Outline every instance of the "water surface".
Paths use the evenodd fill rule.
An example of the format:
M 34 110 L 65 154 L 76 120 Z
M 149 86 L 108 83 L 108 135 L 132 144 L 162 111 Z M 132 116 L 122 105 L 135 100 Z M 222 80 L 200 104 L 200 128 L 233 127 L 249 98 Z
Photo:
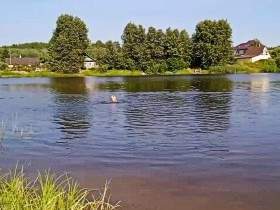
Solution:
M 0 79 L 0 134 L 1 144 L 0 163 L 3 169 L 14 166 L 18 161 L 31 170 L 50 168 L 60 171 L 69 171 L 85 185 L 99 186 L 105 179 L 112 179 L 112 187 L 114 198 L 123 200 L 123 206 L 128 209 L 226 209 L 230 210 L 241 209 L 265 209 L 276 210 L 280 209 L 279 197 L 280 193 L 280 116 L 280 74 L 258 74 L 256 75 L 148 77 L 84 78 L 44 78 Z M 110 95 L 117 95 L 119 104 L 110 104 Z

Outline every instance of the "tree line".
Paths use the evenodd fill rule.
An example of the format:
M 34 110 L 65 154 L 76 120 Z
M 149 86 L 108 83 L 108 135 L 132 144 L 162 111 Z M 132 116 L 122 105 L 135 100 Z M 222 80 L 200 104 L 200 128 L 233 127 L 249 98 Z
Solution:
M 121 38 L 122 42 L 112 41 L 104 42 L 98 41 L 92 44 L 88 37 L 88 29 L 85 23 L 78 17 L 74 17 L 70 15 L 61 15 L 56 22 L 56 27 L 49 43 L 29 43 L 18 45 L 13 45 L 8 48 L 0 48 L 0 59 L 3 60 L 11 51 L 13 55 L 19 55 L 35 57 L 40 57 L 42 61 L 47 63 L 49 67 L 52 71 L 59 71 L 72 73 L 80 71 L 83 67 L 84 57 L 86 54 L 95 59 L 101 70 L 121 69 L 122 70 L 140 70 L 150 74 L 163 73 L 167 71 L 173 72 L 184 69 L 191 68 L 195 68 L 208 69 L 214 66 L 221 66 L 234 63 L 234 51 L 232 45 L 232 29 L 229 23 L 225 20 L 206 20 L 202 21 L 196 25 L 195 32 L 190 36 L 186 30 L 182 30 L 169 28 L 165 30 L 152 27 L 145 28 L 141 25 L 129 23 L 125 26 Z M 278 63 L 280 61 L 277 50 L 275 57 Z
M 67 15 L 61 15 L 57 21 L 57 25 L 49 44 L 49 65 L 52 70 L 57 71 L 77 72 L 82 68 L 84 56 L 86 53 L 95 58 L 101 68 L 105 70 L 115 69 L 134 70 L 141 70 L 147 73 L 161 73 L 167 71 L 174 71 L 191 67 L 202 68 L 208 68 L 214 65 L 223 65 L 232 61 L 233 57 L 232 40 L 232 30 L 229 24 L 226 20 L 208 20 L 200 22 L 197 26 L 194 34 L 191 38 L 186 30 L 173 29 L 169 28 L 167 30 L 157 29 L 153 27 L 146 29 L 141 25 L 130 23 L 125 26 L 123 33 L 121 37 L 122 43 L 111 41 L 104 43 L 98 41 L 91 45 L 88 36 L 88 30 L 86 25 L 80 18 Z
M 109 41 L 105 43 L 98 41 L 88 48 L 88 53 L 94 57 L 102 69 L 114 69 L 141 70 L 148 73 L 161 73 L 167 71 L 175 71 L 192 67 L 206 69 L 212 66 L 227 64 L 233 62 L 232 34 L 232 30 L 228 22 L 224 20 L 215 21 L 207 20 L 200 22 L 197 26 L 195 32 L 191 38 L 186 30 L 173 29 L 169 28 L 165 30 L 150 27 L 146 30 L 143 26 L 130 23 L 126 26 L 122 35 L 122 43 Z

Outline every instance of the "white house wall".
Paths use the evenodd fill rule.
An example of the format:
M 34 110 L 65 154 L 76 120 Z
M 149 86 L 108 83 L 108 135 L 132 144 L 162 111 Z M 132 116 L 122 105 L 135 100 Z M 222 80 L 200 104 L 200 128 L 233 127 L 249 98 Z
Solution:
M 85 62 L 84 65 L 86 69 L 96 68 L 99 66 L 95 63 L 97 62 L 91 61 L 93 62 Z
M 267 60 L 271 58 L 272 57 L 268 54 L 269 55 L 260 55 L 252 58 L 252 61 L 253 63 L 261 60 Z
M 258 61 L 261 60 L 267 60 L 271 58 L 271 57 L 267 48 L 264 48 L 263 52 L 264 53 L 260 55 L 252 58 L 252 61 L 253 63 Z

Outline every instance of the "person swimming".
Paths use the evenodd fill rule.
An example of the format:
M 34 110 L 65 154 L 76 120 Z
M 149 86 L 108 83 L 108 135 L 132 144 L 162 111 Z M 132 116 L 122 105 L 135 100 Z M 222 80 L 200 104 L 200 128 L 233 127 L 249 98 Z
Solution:
M 111 98 L 111 103 L 118 103 L 117 97 L 114 95 L 112 95 Z

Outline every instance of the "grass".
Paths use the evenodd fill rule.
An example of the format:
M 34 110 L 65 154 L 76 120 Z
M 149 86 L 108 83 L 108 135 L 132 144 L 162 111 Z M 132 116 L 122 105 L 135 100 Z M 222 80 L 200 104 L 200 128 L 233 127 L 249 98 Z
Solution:
M 118 203 L 114 205 L 110 204 L 110 196 L 108 196 L 108 184 L 105 185 L 103 192 L 97 194 L 87 189 L 83 189 L 71 178 L 66 175 L 57 177 L 49 172 L 42 174 L 39 173 L 37 177 L 33 180 L 27 178 L 22 170 L 17 168 L 6 175 L 0 178 L 0 209 L 3 210 L 113 210 L 119 207 Z
M 77 74 L 65 74 L 57 72 L 52 72 L 47 70 L 39 71 L 33 71 L 29 72 L 21 71 L 17 71 L 3 70 L 5 71 L 0 71 L 0 77 L 5 78 L 13 78 L 30 77 L 65 77 L 69 76 L 70 77 L 77 76 L 81 76 L 83 75 Z
M 276 72 L 280 72 L 280 68 L 276 64 L 275 60 L 267 60 L 261 61 L 255 63 L 245 62 L 238 62 L 232 65 L 216 66 L 212 67 L 208 70 L 203 70 L 187 69 L 179 70 L 175 72 L 170 72 L 168 71 L 160 75 L 180 75 L 203 74 L 214 73 L 219 74 L 219 73 L 223 74 L 228 73 L 228 74 L 237 73 L 257 73 L 268 72 L 272 73 Z M 0 72 L 0 78 L 6 78 L 13 77 L 11 78 L 24 77 L 81 77 L 90 76 L 103 77 L 126 76 L 141 76 L 146 75 L 141 71 L 133 70 L 135 71 L 123 70 L 109 70 L 105 71 L 99 70 L 84 70 L 79 73 L 73 74 L 68 74 L 57 72 L 52 72 L 47 70 L 26 72 L 27 71 L 13 71 L 5 70 Z
M 27 71 L 17 71 L 3 70 L 5 71 L 0 71 L 0 78 L 12 78 L 31 77 L 76 77 L 95 76 L 106 76 L 110 77 L 117 76 L 138 76 L 143 75 L 143 72 L 139 71 L 117 70 L 111 70 L 103 72 L 104 71 L 92 70 L 85 70 L 75 74 L 68 74 L 57 72 L 52 72 L 47 70 L 37 71 L 25 72 Z
M 133 70 L 135 71 L 123 70 L 110 70 L 106 71 L 92 70 L 85 70 L 80 73 L 84 76 L 111 76 L 109 77 L 118 76 L 140 76 L 145 74 L 141 71 Z
M 272 73 L 280 72 L 280 68 L 278 67 L 277 66 L 274 60 L 267 60 L 263 61 L 259 61 L 254 63 L 248 62 L 238 62 L 235 64 L 230 65 L 220 66 L 211 67 L 209 70 L 210 73 L 230 73 L 228 74 L 237 73 L 263 73 L 267 72 Z

